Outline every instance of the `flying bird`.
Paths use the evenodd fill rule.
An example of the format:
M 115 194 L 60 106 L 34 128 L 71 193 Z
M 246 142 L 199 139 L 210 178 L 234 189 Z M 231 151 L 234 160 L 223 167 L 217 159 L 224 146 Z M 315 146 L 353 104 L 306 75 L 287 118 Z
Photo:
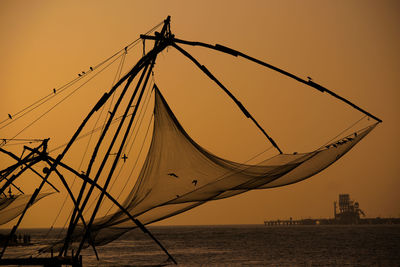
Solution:
M 178 176 L 174 173 L 168 173 L 168 175 L 173 177 L 178 178 Z

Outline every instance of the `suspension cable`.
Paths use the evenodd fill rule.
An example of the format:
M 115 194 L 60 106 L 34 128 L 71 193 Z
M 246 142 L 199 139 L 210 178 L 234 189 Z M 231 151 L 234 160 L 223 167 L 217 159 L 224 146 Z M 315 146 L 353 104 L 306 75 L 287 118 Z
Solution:
M 118 57 L 112 61 L 108 64 L 102 69 L 91 77 L 81 85 L 79 86 L 58 102 L 49 109 L 43 113 L 39 117 L 34 120 L 29 124 L 21 130 L 15 135 L 10 139 L 13 139 L 18 136 L 23 132 L 30 127 L 39 120 L 60 104 L 63 102 L 77 91 L 80 89 L 90 81 L 103 71 L 112 64 L 118 59 Z
M 123 52 L 125 54 L 134 47 L 140 43 L 141 38 L 139 37 L 112 55 L 88 70 L 84 72 L 84 75 L 80 75 L 80 76 L 68 82 L 60 87 L 52 89 L 54 91 L 50 93 L 24 108 L 17 112 L 13 114 L 9 114 L 9 118 L 0 121 L 0 125 L 6 123 L 5 125 L 0 127 L 2 129 L 15 121 L 30 112 L 48 101 L 54 97 L 59 93 L 70 87 L 78 81 L 84 78 L 85 74 L 88 74 L 92 72 L 115 57 Z M 156 29 L 161 26 L 164 22 L 162 21 L 145 33 L 147 34 L 154 31 Z M 24 113 L 18 117 L 15 117 L 22 113 Z M 11 122 L 5 123 L 10 120 L 11 118 Z

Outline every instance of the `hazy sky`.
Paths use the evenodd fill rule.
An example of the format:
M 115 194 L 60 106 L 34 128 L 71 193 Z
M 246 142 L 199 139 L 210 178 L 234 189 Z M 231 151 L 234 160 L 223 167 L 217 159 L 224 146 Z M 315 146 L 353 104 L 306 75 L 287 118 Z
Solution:
M 0 4 L 0 93 L 0 121 L 49 93 L 55 88 L 75 78 L 77 74 L 100 62 L 132 41 L 171 14 L 171 29 L 178 38 L 226 45 L 277 66 L 304 78 L 311 76 L 314 80 L 381 118 L 384 122 L 344 157 L 326 170 L 308 180 L 282 188 L 249 192 L 229 199 L 212 202 L 167 220 L 160 224 L 227 224 L 262 223 L 264 219 L 319 217 L 333 217 L 333 201 L 337 199 L 339 193 L 348 193 L 357 201 L 368 217 L 400 216 L 400 171 L 398 153 L 400 149 L 399 103 L 400 97 L 400 3 L 395 1 L 176 1 L 36 1 L 2 0 Z M 328 96 L 255 64 L 200 48 L 187 49 L 211 70 L 237 97 L 272 136 L 285 152 L 309 151 L 317 148 L 363 116 L 359 112 Z M 184 127 L 192 137 L 209 150 L 222 157 L 238 161 L 244 161 L 269 147 L 269 143 L 212 82 L 173 49 L 169 48 L 158 57 L 154 79 Z M 56 114 L 44 118 L 39 125 L 21 134 L 20 138 L 51 138 L 50 148 L 64 143 L 70 138 L 88 110 L 109 87 L 112 81 L 108 80 L 97 84 L 68 102 L 54 110 Z M 23 227 L 48 226 L 52 222 L 61 198 L 56 193 L 31 208 Z M 0 138 L 10 138 L 23 127 L 22 122 L 14 127 L 0 129 Z M 23 182 L 23 187 L 32 189 L 39 181 L 35 178 Z M 133 58 L 124 63 L 126 69 L 135 63 Z M 5 168 L 5 163 L 0 162 L 0 169 Z

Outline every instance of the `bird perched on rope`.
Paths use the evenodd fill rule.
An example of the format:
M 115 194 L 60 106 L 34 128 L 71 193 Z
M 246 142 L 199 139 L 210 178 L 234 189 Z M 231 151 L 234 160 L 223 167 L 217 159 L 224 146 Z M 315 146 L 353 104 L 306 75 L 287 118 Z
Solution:
M 168 173 L 168 175 L 173 177 L 178 178 L 178 176 L 174 173 Z
M 53 92 L 55 95 L 56 93 L 56 89 L 54 87 Z
M 12 118 L 11 114 L 8 114 L 8 116 L 11 120 Z
M 93 67 L 90 67 L 90 70 L 93 71 Z

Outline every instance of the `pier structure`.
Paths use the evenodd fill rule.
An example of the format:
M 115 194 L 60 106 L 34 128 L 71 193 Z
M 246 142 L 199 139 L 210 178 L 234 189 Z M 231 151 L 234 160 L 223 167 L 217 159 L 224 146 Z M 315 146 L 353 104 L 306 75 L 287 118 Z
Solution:
M 278 220 L 268 220 L 264 221 L 264 226 L 285 226 L 308 225 L 354 225 L 361 224 L 365 225 L 382 224 L 400 224 L 400 218 L 382 218 L 378 217 L 374 218 L 365 218 L 365 214 L 359 207 L 359 203 L 350 199 L 350 194 L 339 194 L 339 204 L 335 200 L 332 207 L 334 207 L 333 218 L 322 218 L 316 219 L 312 218 L 293 220 L 291 216 L 290 219 L 286 220 L 276 219 Z M 364 218 L 360 217 L 361 214 Z

